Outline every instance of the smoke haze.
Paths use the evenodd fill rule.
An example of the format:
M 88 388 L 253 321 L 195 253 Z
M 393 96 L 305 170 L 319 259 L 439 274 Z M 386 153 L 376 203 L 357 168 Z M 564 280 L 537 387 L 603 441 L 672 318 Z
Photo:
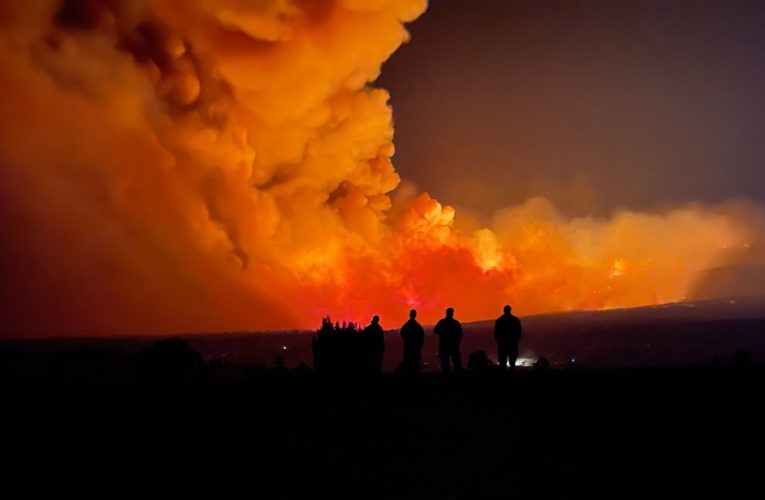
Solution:
M 498 211 L 486 228 L 400 179 L 392 164 L 394 128 L 386 90 L 372 87 L 382 64 L 409 37 L 404 26 L 426 10 L 424 0 L 215 1 L 19 0 L 0 5 L 0 228 L 4 239 L 0 249 L 2 336 L 153 333 L 309 327 L 322 315 L 365 321 L 376 312 L 388 327 L 403 321 L 407 308 L 417 307 L 426 323 L 437 318 L 445 306 L 454 305 L 461 320 L 491 318 L 508 301 L 522 314 L 565 309 L 617 307 L 681 300 L 693 279 L 732 249 L 752 249 L 762 233 L 762 209 L 741 200 L 715 206 L 687 205 L 652 214 L 622 211 L 609 218 L 565 218 L 542 197 Z

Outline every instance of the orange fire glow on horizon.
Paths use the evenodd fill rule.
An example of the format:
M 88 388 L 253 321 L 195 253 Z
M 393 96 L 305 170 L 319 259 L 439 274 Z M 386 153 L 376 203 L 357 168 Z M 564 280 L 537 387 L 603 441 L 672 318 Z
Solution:
M 481 225 L 402 181 L 392 165 L 394 128 L 387 91 L 372 86 L 384 61 L 409 37 L 403 25 L 425 12 L 426 0 L 275 0 L 269 1 L 207 0 L 75 1 L 48 0 L 37 2 L 10 1 L 0 6 L 0 227 L 7 236 L 3 243 L 2 336 L 187 332 L 313 327 L 323 315 L 363 321 L 379 313 L 386 328 L 403 323 L 408 308 L 418 308 L 422 321 L 433 322 L 452 305 L 462 321 L 495 317 L 507 302 L 522 314 L 570 309 L 619 307 L 675 301 L 685 296 L 693 279 L 729 249 L 746 247 L 760 234 L 760 208 L 741 201 L 714 207 L 684 206 L 650 214 L 621 211 L 608 218 L 565 218 L 545 199 L 535 198 L 497 212 L 489 225 Z

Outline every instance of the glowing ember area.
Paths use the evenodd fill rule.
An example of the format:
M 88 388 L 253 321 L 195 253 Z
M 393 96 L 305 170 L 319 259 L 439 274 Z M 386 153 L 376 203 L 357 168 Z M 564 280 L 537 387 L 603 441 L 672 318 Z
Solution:
M 753 207 L 740 203 L 715 207 L 687 206 L 649 215 L 622 211 L 607 220 L 564 217 L 545 199 L 532 199 L 497 213 L 484 228 L 424 193 L 393 192 L 401 181 L 393 166 L 393 121 L 386 91 L 371 87 L 382 64 L 408 36 L 404 26 L 425 11 L 424 0 L 349 0 L 240 2 L 235 0 L 57 1 L 4 1 L 0 8 L 0 203 L 3 336 L 95 333 L 99 334 L 313 327 L 324 314 L 365 322 L 376 312 L 386 328 L 400 325 L 414 306 L 424 322 L 432 322 L 451 304 L 462 321 L 495 317 L 507 302 L 521 314 L 568 309 L 626 306 L 680 300 L 697 273 L 714 264 L 722 250 L 742 247 L 754 239 Z

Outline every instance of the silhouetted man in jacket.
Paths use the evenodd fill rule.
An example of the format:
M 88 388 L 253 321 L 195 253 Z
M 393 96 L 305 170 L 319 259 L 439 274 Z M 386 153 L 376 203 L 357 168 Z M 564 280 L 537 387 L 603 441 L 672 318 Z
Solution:
M 412 309 L 409 314 L 409 320 L 401 327 L 400 334 L 404 342 L 404 354 L 401 368 L 404 373 L 416 373 L 420 371 L 421 351 L 424 341 L 424 329 L 415 319 L 417 314 L 416 310 Z
M 382 328 L 379 323 L 380 319 L 376 314 L 372 319 L 372 322 L 364 330 L 364 334 L 369 336 L 371 351 L 371 364 L 370 369 L 372 373 L 379 374 L 381 371 L 384 349 L 384 333 Z
M 453 363 L 455 372 L 459 372 L 462 370 L 461 355 L 459 348 L 463 335 L 461 323 L 454 318 L 454 309 L 450 307 L 446 309 L 446 317 L 439 320 L 434 329 L 434 333 L 439 336 L 439 356 L 441 363 L 443 373 L 447 373 L 451 372 L 450 361 Z
M 509 361 L 511 370 L 514 370 L 518 354 L 518 344 L 520 340 L 522 332 L 520 319 L 511 313 L 512 309 L 510 305 L 504 305 L 504 314 L 495 321 L 494 335 L 498 348 L 498 359 L 501 370 L 506 370 Z

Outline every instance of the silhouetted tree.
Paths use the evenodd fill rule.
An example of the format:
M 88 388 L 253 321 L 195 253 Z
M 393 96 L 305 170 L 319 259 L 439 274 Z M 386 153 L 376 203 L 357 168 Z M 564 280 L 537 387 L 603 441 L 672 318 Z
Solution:
M 375 316 L 368 327 L 360 331 L 358 323 L 344 321 L 342 326 L 336 321 L 334 328 L 329 317 L 323 318 L 321 328 L 312 339 L 311 344 L 315 371 L 322 374 L 367 374 L 380 372 L 384 350 L 384 337 L 383 330 L 379 323 L 379 317 Z

